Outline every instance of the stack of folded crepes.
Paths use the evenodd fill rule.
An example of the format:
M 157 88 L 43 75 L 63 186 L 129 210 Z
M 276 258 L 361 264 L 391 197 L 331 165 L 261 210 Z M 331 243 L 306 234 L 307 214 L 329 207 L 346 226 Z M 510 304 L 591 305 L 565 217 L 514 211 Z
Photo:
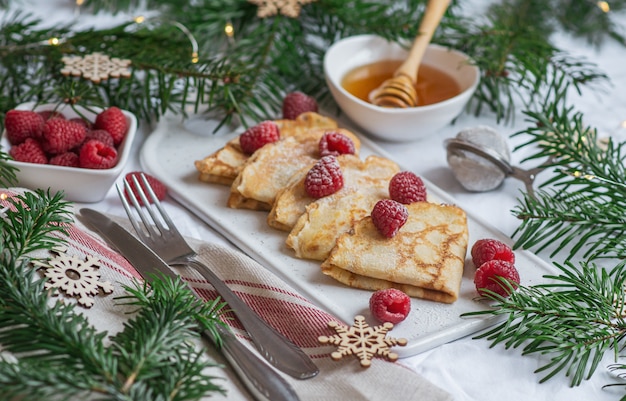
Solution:
M 455 206 L 441 204 L 433 199 L 408 205 L 409 219 L 394 238 L 384 238 L 374 227 L 369 216 L 374 205 L 381 199 L 389 198 L 389 181 L 401 169 L 393 161 L 377 156 L 370 156 L 363 160 L 359 157 L 360 139 L 351 131 L 337 127 L 337 123 L 316 113 L 304 113 L 295 121 L 277 120 L 280 131 L 280 140 L 263 146 L 248 157 L 238 147 L 236 138 L 215 153 L 196 163 L 200 180 L 231 185 L 228 207 L 269 211 L 267 219 L 269 226 L 288 232 L 286 245 L 295 251 L 295 257 L 322 261 L 321 272 L 351 287 L 375 290 L 392 287 L 399 288 L 411 296 L 450 304 L 458 298 L 468 244 L 467 220 L 464 211 Z M 317 199 L 311 198 L 304 189 L 305 175 L 319 158 L 319 139 L 328 131 L 340 132 L 355 143 L 356 155 L 341 155 L 337 157 L 344 179 L 344 186 L 333 194 Z M 225 159 L 232 162 L 227 169 Z

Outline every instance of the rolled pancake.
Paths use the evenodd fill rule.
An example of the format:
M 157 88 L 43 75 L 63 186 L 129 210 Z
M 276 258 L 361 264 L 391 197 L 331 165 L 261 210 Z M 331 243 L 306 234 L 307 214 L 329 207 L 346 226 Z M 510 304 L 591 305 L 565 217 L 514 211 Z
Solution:
M 468 231 L 466 213 L 461 209 L 452 205 L 442 205 L 429 202 L 417 202 L 406 206 L 409 213 L 408 220 L 393 238 L 386 238 L 379 233 L 368 216 L 357 222 L 351 231 L 340 236 L 329 256 L 321 265 L 323 273 L 349 286 L 371 290 L 376 290 L 394 287 L 403 291 L 410 296 L 446 303 L 452 303 L 458 299 L 468 244 Z

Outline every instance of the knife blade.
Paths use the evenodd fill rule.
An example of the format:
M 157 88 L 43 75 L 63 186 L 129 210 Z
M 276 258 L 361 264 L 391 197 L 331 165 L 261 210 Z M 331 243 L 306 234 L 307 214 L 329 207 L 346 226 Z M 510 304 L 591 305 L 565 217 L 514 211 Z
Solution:
M 272 368 L 253 353 L 239 341 L 231 331 L 217 324 L 217 327 L 223 345 L 220 349 L 231 366 L 256 401 L 300 401 L 291 385 Z M 130 262 L 144 279 L 149 283 L 161 276 L 173 279 L 180 278 L 159 256 L 123 227 L 98 211 L 82 207 L 80 214 L 89 225 L 93 227 Z M 216 339 L 207 331 L 203 331 L 201 334 L 216 344 Z M 200 299 L 193 289 L 189 287 L 194 294 Z

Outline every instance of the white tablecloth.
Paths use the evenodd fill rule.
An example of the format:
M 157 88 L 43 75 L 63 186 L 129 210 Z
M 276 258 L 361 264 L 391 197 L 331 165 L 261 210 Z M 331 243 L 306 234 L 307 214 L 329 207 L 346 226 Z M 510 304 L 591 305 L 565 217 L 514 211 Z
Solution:
M 505 350 L 502 345 L 490 349 L 487 341 L 464 338 L 409 358 L 404 358 L 401 362 L 452 394 L 459 401 L 592 400 L 596 401 L 617 400 L 625 393 L 622 387 L 603 389 L 604 385 L 618 381 L 605 367 L 614 362 L 612 355 L 606 355 L 592 379 L 575 388 L 570 388 L 568 378 L 560 375 L 540 385 L 541 376 L 532 372 L 548 361 L 538 356 L 521 356 L 519 350 Z M 516 218 L 510 213 L 523 187 L 522 183 L 511 178 L 495 191 L 484 193 L 468 193 L 456 181 L 447 165 L 443 140 L 455 136 L 459 130 L 481 124 L 495 127 L 506 137 L 524 127 L 523 115 L 518 114 L 514 124 L 497 126 L 494 117 L 486 115 L 479 118 L 463 114 L 454 124 L 443 129 L 438 134 L 418 142 L 407 144 L 376 142 L 404 167 L 422 175 L 452 195 L 460 206 L 478 215 L 506 234 L 511 235 L 517 226 Z M 599 129 L 600 135 L 611 135 L 619 141 L 626 141 L 626 49 L 611 41 L 596 49 L 589 46 L 581 39 L 574 39 L 566 35 L 557 35 L 556 42 L 573 54 L 583 56 L 594 62 L 610 77 L 612 84 L 599 91 L 586 90 L 580 97 L 572 98 L 574 106 L 585 114 L 586 123 Z M 74 15 L 73 1 L 65 0 L 19 0 L 13 7 L 32 12 L 51 25 L 60 22 L 69 22 Z M 228 243 L 205 224 L 172 201 L 165 205 L 183 233 L 187 236 L 204 240 Z M 111 189 L 106 198 L 99 203 L 83 205 L 123 217 L 124 212 L 118 200 L 115 190 Z M 93 24 L 100 26 L 121 21 L 129 17 L 122 15 L 113 16 L 101 15 L 96 17 L 82 14 L 77 25 L 83 27 Z M 138 154 L 150 128 L 142 124 L 133 146 L 133 157 L 125 171 L 140 170 Z M 513 163 L 519 165 L 525 154 L 523 150 L 512 155 Z M 512 149 L 516 143 L 511 139 L 509 143 Z M 538 255 L 547 260 L 547 255 Z M 534 165 L 520 165 L 530 168 Z

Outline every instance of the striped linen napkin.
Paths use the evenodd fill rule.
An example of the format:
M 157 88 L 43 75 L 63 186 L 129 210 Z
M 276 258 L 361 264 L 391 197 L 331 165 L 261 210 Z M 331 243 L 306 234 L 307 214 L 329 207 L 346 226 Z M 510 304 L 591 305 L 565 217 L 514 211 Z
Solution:
M 302 401 L 342 400 L 361 401 L 396 400 L 447 401 L 453 399 L 450 395 L 398 362 L 393 363 L 376 357 L 369 368 L 362 368 L 356 358 L 348 356 L 334 362 L 330 357 L 330 353 L 336 350 L 336 346 L 320 345 L 317 340 L 320 335 L 330 335 L 335 334 L 326 326 L 329 321 L 338 319 L 320 309 L 299 294 L 284 282 L 245 254 L 225 246 L 189 239 L 189 243 L 197 252 L 200 258 L 247 303 L 270 324 L 304 350 L 321 370 L 315 378 L 299 380 L 283 375 L 292 385 Z M 124 258 L 108 246 L 106 242 L 80 222 L 77 217 L 75 225 L 71 226 L 67 254 L 83 258 L 90 256 L 99 258 L 101 279 L 114 284 L 113 294 L 94 297 L 94 306 L 84 312 L 95 328 L 113 334 L 121 330 L 129 312 L 115 302 L 114 298 L 125 294 L 121 284 L 130 284 L 132 279 L 140 279 L 140 275 Z M 226 390 L 226 395 L 212 394 L 206 400 L 252 400 L 230 368 L 215 367 L 211 374 L 226 379 L 216 382 Z M 192 269 L 178 270 L 182 277 L 204 297 L 213 298 L 217 296 L 210 284 Z M 252 350 L 256 351 L 237 320 L 233 318 L 228 321 L 236 335 Z M 225 361 L 213 347 L 206 342 L 207 351 L 217 362 L 226 367 Z M 113 218 L 129 229 L 130 224 L 123 218 Z

